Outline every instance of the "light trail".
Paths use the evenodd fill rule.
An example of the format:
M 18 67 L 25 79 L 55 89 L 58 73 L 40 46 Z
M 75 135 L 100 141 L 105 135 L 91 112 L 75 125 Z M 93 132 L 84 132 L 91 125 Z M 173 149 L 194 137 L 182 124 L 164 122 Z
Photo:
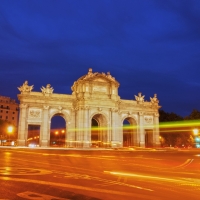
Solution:
M 151 179 L 163 181 L 170 182 L 176 183 L 174 182 L 181 184 L 179 183 L 183 184 L 187 184 L 192 182 L 190 181 L 183 180 L 179 180 L 176 178 L 177 179 L 167 178 L 155 176 L 142 175 L 130 173 L 117 172 L 113 171 L 104 171 L 104 173 L 105 173 L 118 176 L 122 176 L 133 177 L 138 178 Z M 200 184 L 199 185 L 200 187 Z
M 200 120 L 184 120 L 182 121 L 163 122 L 160 122 L 159 125 L 144 125 L 144 128 L 148 127 L 157 128 L 185 128 L 197 127 L 199 126 L 200 128 Z M 115 126 L 114 128 L 106 126 L 98 127 L 80 128 L 68 128 L 67 131 L 75 132 L 76 131 L 93 131 L 106 130 L 110 130 L 115 129 L 115 130 L 119 129 L 128 130 L 137 130 L 139 127 L 139 125 L 135 124 L 137 125 L 131 125 Z M 184 132 L 187 129 L 183 129 Z

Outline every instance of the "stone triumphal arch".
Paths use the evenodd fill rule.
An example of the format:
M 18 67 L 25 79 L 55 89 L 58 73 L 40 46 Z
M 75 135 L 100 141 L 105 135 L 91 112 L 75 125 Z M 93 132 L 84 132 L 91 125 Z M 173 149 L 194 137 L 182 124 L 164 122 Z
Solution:
M 18 88 L 21 92 L 18 96 L 20 103 L 20 112 L 18 132 L 18 146 L 27 146 L 28 128 L 29 125 L 36 125 L 40 126 L 40 130 L 39 143 L 41 147 L 48 147 L 50 144 L 50 136 L 51 118 L 56 115 L 62 116 L 66 120 L 65 143 L 65 147 L 91 147 L 94 142 L 100 147 L 111 147 L 134 146 L 146 147 L 157 146 L 159 145 L 159 118 L 158 109 L 160 108 L 156 94 L 148 101 L 144 101 L 144 96 L 140 93 L 135 96 L 135 100 L 129 100 L 121 99 L 118 93 L 119 82 L 108 72 L 107 74 L 97 72 L 93 73 L 91 68 L 88 73 L 75 81 L 72 87 L 72 94 L 56 94 L 50 84 L 47 84 L 45 88 L 42 85 L 41 92 L 33 92 L 33 85 L 29 86 L 26 80 L 23 85 Z M 125 120 L 127 122 L 128 126 L 124 125 Z

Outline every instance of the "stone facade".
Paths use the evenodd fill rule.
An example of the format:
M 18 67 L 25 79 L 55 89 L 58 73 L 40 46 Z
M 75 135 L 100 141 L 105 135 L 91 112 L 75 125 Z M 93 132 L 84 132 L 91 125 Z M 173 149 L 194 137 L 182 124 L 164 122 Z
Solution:
M 118 93 L 119 84 L 110 73 L 93 73 L 91 68 L 88 73 L 75 81 L 72 87 L 72 95 L 52 93 L 54 89 L 48 83 L 45 89 L 42 85 L 41 92 L 32 92 L 33 86 L 28 86 L 27 80 L 19 89 L 21 93 L 17 96 L 20 102 L 20 112 L 18 132 L 18 146 L 27 146 L 28 125 L 40 125 L 40 146 L 45 147 L 50 145 L 50 130 L 51 120 L 54 115 L 61 115 L 66 121 L 65 141 L 66 147 L 91 147 L 93 142 L 92 135 L 96 134 L 99 146 L 106 147 L 139 146 L 141 147 L 156 146 L 160 146 L 159 137 L 159 120 L 158 109 L 160 108 L 156 94 L 149 102 L 144 101 L 144 96 L 140 93 L 134 98 L 137 100 L 127 100 L 121 99 Z M 92 120 L 95 120 L 98 125 L 98 127 L 95 132 L 92 128 Z M 126 131 L 123 127 L 124 120 L 128 121 L 130 125 Z M 125 144 L 125 140 L 129 142 Z

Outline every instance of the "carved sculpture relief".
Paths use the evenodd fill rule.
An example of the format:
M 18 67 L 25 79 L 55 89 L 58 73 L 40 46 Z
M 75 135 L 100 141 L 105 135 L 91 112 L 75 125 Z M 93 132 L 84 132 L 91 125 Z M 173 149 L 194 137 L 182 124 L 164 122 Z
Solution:
M 32 118 L 41 118 L 41 110 L 39 109 L 30 109 L 29 112 L 29 117 Z
M 19 91 L 22 93 L 28 93 L 32 91 L 33 88 L 33 84 L 32 86 L 28 86 L 28 81 L 25 81 L 22 86 L 18 87 Z
M 153 123 L 153 119 L 152 116 L 145 116 L 144 119 L 147 124 L 152 124 Z
M 135 98 L 138 103 L 143 103 L 144 101 L 144 96 L 145 98 L 144 94 L 143 97 L 141 92 L 139 92 L 137 97 L 135 94 Z
M 52 94 L 54 89 L 53 90 L 53 86 L 52 88 L 50 84 L 48 84 L 47 83 L 46 88 L 42 86 L 41 90 L 43 94 Z
M 153 98 L 150 97 L 151 103 L 154 104 L 156 103 L 157 105 L 159 102 L 159 100 L 157 98 L 157 93 L 156 95 L 155 93 Z
M 84 77 L 84 81 L 85 80 L 89 78 L 91 78 L 99 74 L 100 73 L 95 72 L 97 73 L 93 73 L 92 70 L 92 68 L 89 68 L 88 74 Z M 111 76 L 110 72 L 106 72 L 108 73 L 106 74 L 102 72 L 101 75 L 111 80 L 111 81 L 115 81 L 115 77 Z

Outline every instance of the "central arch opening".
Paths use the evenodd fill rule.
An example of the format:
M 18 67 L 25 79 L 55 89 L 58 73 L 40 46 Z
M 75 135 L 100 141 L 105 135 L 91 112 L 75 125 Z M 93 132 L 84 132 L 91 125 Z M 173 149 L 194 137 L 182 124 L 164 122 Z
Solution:
M 137 137 L 136 133 L 137 133 L 136 129 L 136 125 L 137 125 L 135 120 L 133 118 L 129 117 L 128 117 L 124 119 L 123 124 L 123 147 L 128 147 L 137 145 L 136 142 L 136 138 L 137 140 L 136 135 Z
M 60 114 L 56 114 L 51 118 L 51 122 L 50 139 L 50 146 L 55 147 L 63 147 L 65 146 L 66 130 L 66 122 L 64 118 L 65 117 Z
M 108 140 L 108 136 L 107 131 L 108 133 L 107 126 L 107 121 L 104 115 L 101 114 L 97 114 L 93 116 L 91 120 L 91 147 L 106 147 L 107 145 Z

